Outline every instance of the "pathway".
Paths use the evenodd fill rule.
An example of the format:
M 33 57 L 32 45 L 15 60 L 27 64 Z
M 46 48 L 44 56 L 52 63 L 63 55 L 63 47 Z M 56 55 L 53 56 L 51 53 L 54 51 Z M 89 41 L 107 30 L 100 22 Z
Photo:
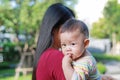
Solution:
M 109 61 L 111 62 L 107 62 L 105 65 L 107 69 L 106 75 L 107 74 L 111 76 L 117 80 L 120 80 L 120 62 L 116 61 Z

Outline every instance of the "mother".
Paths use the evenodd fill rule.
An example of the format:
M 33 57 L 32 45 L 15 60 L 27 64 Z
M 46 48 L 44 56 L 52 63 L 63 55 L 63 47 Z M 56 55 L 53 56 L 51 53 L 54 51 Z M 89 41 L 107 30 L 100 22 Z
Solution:
M 65 80 L 65 78 L 63 74 L 62 67 L 62 61 L 63 55 L 60 50 L 59 52 L 60 47 L 59 34 L 59 29 L 64 22 L 71 18 L 75 17 L 75 16 L 72 10 L 71 10 L 65 6 L 59 3 L 58 3 L 51 5 L 47 10 L 43 18 L 42 23 L 40 27 L 40 31 L 39 35 L 38 40 L 36 51 L 34 63 L 33 73 L 32 76 L 32 80 Z M 114 80 L 113 78 L 108 75 L 109 76 L 103 75 L 102 78 L 102 80 Z
M 65 6 L 59 3 L 58 3 L 51 5 L 47 10 L 43 18 L 42 23 L 40 27 L 40 31 L 37 45 L 35 57 L 33 73 L 32 80 L 65 80 L 65 78 L 63 74 L 62 67 L 62 61 L 63 55 L 60 50 L 59 52 L 60 47 L 59 36 L 58 38 L 59 34 L 59 29 L 64 22 L 69 19 L 73 17 L 75 17 L 74 13 L 68 8 Z

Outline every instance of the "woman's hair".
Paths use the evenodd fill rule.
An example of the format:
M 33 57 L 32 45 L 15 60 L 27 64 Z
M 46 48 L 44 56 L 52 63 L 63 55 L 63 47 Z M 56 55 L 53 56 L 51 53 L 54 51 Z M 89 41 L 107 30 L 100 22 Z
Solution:
M 60 33 L 69 32 L 71 32 L 77 29 L 79 29 L 80 33 L 84 34 L 86 38 L 89 38 L 89 31 L 87 26 L 83 21 L 72 18 L 72 19 L 67 20 L 62 26 L 60 30 Z
M 36 69 L 38 61 L 42 53 L 48 48 L 49 48 L 52 42 L 52 34 L 51 36 L 53 28 L 55 28 L 60 27 L 58 26 L 64 23 L 64 22 L 70 18 L 75 17 L 74 13 L 68 8 L 60 3 L 56 3 L 56 4 L 51 5 L 47 10 L 44 16 L 40 27 L 40 31 L 37 44 L 35 57 L 34 60 L 35 58 L 34 63 L 33 67 L 34 65 L 33 74 L 32 80 L 36 80 L 36 76 L 35 78 L 36 73 Z

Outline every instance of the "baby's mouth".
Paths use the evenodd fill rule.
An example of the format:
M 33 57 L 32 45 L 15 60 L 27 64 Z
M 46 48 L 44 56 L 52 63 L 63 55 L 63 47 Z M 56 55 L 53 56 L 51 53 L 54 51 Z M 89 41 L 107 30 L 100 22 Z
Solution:
M 73 54 L 71 53 L 67 53 L 67 55 L 69 55 L 73 60 Z

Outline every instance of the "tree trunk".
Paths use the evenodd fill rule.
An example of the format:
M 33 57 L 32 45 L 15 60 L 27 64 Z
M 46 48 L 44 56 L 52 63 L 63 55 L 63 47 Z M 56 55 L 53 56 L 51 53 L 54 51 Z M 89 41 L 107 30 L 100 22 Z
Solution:
M 111 54 L 115 54 L 116 52 L 116 34 L 114 33 L 112 33 L 112 45 Z

